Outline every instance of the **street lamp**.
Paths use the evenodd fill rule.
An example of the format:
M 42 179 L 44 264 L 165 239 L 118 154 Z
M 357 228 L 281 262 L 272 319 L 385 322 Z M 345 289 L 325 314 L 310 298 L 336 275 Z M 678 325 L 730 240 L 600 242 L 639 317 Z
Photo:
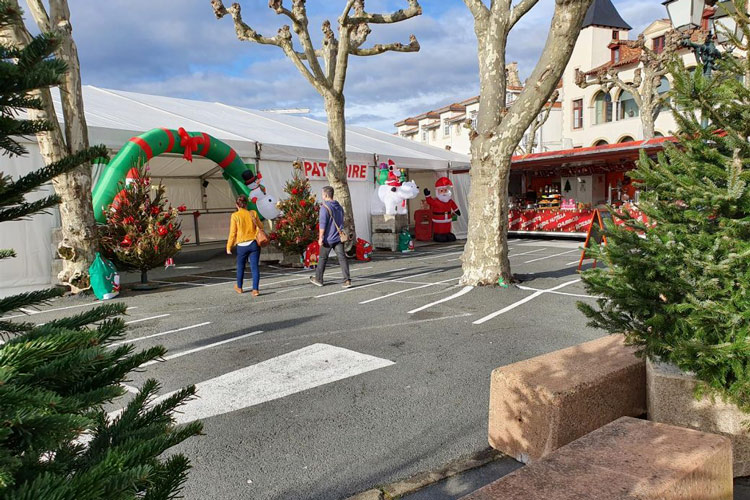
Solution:
M 663 4 L 666 8 L 673 26 L 682 33 L 686 34 L 693 30 L 700 28 L 702 25 L 703 14 L 706 6 L 712 7 L 716 4 L 716 0 L 666 0 Z M 691 47 L 697 60 L 703 65 L 703 71 L 706 76 L 710 76 L 716 60 L 720 58 L 721 54 L 713 42 L 714 38 L 713 34 L 710 29 L 706 35 L 704 43 L 700 44 L 691 41 L 689 37 L 685 38 L 681 41 L 682 47 Z
M 684 32 L 692 29 L 696 29 L 701 26 L 703 13 L 705 8 L 706 0 L 666 0 L 663 3 L 667 10 L 672 26 L 680 32 Z
M 735 19 L 732 14 L 736 14 L 736 4 L 731 0 L 727 0 L 719 3 L 715 12 L 712 16 L 710 21 L 712 29 L 716 35 L 717 41 L 722 45 L 731 41 L 729 34 L 732 34 L 741 43 L 744 37 L 744 32 Z

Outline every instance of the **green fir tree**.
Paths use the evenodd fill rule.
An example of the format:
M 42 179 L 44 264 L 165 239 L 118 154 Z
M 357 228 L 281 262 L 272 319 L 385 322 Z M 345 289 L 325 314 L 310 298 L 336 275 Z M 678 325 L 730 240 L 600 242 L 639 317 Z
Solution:
M 103 407 L 125 394 L 122 384 L 134 368 L 165 354 L 163 346 L 135 353 L 132 344 L 112 345 L 124 337 L 125 323 L 119 316 L 125 312 L 125 304 L 107 304 L 75 316 L 51 321 L 42 325 L 9 319 L 6 313 L 40 304 L 63 293 L 60 288 L 0 298 L 0 333 L 4 341 L 0 346 L 0 499 L 55 500 L 169 499 L 178 494 L 189 467 L 189 461 L 182 455 L 161 456 L 168 449 L 200 431 L 200 422 L 177 427 L 172 416 L 175 409 L 195 394 L 194 386 L 184 389 L 156 405 L 150 405 L 159 388 L 156 381 L 148 380 L 119 416 L 110 418 Z M 63 77 L 64 65 L 52 56 L 59 42 L 54 34 L 41 34 L 23 49 L 2 45 L 0 89 L 0 147 L 5 155 L 24 155 L 27 151 L 16 138 L 49 129 L 49 123 L 18 119 L 18 113 L 24 108 L 38 108 L 42 103 L 30 96 L 35 89 L 58 85 Z M 105 147 L 94 147 L 16 179 L 0 175 L 0 222 L 22 220 L 59 202 L 55 195 L 32 201 L 25 200 L 27 195 L 61 173 L 106 154 Z M 0 1 L 0 27 L 22 22 L 20 12 L 7 2 Z M 15 251 L 0 250 L 1 259 L 16 257 Z
M 117 196 L 106 212 L 106 222 L 100 229 L 100 242 L 104 255 L 111 259 L 119 269 L 135 269 L 141 271 L 141 283 L 147 283 L 147 271 L 164 264 L 166 260 L 177 254 L 181 248 L 183 241 L 178 212 L 186 210 L 184 206 L 174 208 L 168 203 L 163 185 L 152 184 L 147 165 L 145 168 L 131 170 L 133 175 Z
M 725 52 L 712 75 L 704 75 L 700 66 L 694 71 L 688 71 L 679 59 L 672 64 L 673 88 L 670 105 L 679 126 L 676 145 L 668 145 L 655 161 L 643 154 L 633 177 L 641 182 L 642 190 L 639 207 L 648 218 L 648 223 L 640 223 L 625 215 L 626 226 L 619 228 L 606 224 L 607 246 L 590 251 L 590 255 L 607 262 L 608 268 L 585 271 L 583 278 L 589 292 L 602 297 L 596 307 L 583 303 L 578 306 L 592 321 L 592 325 L 613 333 L 624 332 L 629 343 L 640 347 L 645 355 L 673 363 L 684 371 L 693 372 L 702 383 L 700 389 L 718 394 L 735 403 L 745 411 L 750 411 L 750 217 L 749 163 L 750 159 L 750 90 L 745 75 L 750 75 L 750 61 Z M 747 16 L 738 16 L 746 40 L 750 39 Z

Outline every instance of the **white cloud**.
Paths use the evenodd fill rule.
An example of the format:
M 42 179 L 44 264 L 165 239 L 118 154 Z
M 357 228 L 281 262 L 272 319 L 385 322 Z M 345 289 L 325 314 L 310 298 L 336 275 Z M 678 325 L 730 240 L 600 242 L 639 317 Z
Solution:
M 315 117 L 322 117 L 322 99 L 277 48 L 237 41 L 230 18 L 215 20 L 208 0 L 161 1 L 157 0 L 75 0 L 71 2 L 74 35 L 79 49 L 84 83 L 104 87 L 204 100 L 213 100 L 254 108 L 309 107 Z M 348 122 L 393 131 L 393 123 L 405 117 L 476 95 L 478 91 L 478 71 L 473 20 L 460 0 L 423 0 L 425 12 L 421 17 L 393 25 L 374 25 L 368 43 L 407 42 L 410 33 L 416 34 L 423 49 L 417 53 L 392 53 L 366 58 L 351 57 L 346 90 Z M 529 75 L 544 45 L 554 6 L 553 0 L 540 0 L 539 4 L 516 26 L 509 39 L 507 61 L 519 61 L 522 78 Z M 665 16 L 660 2 L 641 0 L 615 0 L 624 19 L 634 26 L 633 37 L 653 20 Z M 252 2 L 242 1 L 244 19 L 263 34 L 271 35 L 287 20 L 268 9 L 265 2 Z M 318 27 L 325 18 L 335 19 L 344 1 L 334 2 L 309 2 L 311 34 L 317 43 L 321 35 Z M 402 7 L 404 0 L 368 0 L 368 10 L 379 11 Z

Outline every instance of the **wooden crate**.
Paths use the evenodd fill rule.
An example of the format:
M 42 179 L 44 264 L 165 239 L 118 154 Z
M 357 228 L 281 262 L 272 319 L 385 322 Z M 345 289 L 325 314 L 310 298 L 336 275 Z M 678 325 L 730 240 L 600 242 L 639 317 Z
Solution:
M 404 215 L 389 216 L 381 215 L 372 215 L 371 219 L 372 233 L 399 233 L 403 228 L 408 227 L 408 215 L 404 214 Z
M 372 233 L 372 244 L 373 248 L 378 249 L 387 249 L 393 251 L 397 251 L 398 247 L 399 233 Z

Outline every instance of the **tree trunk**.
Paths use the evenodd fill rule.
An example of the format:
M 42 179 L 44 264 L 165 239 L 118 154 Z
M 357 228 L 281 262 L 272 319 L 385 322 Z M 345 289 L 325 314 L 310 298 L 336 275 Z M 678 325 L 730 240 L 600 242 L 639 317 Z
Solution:
M 41 155 L 47 164 L 60 160 L 72 153 L 88 148 L 88 136 L 83 106 L 78 55 L 72 36 L 72 28 L 69 21 L 70 16 L 66 0 L 51 0 L 50 5 L 52 20 L 48 18 L 45 11 L 39 9 L 39 5 L 31 2 L 30 9 L 40 29 L 44 31 L 55 30 L 62 34 L 63 40 L 56 56 L 67 63 L 68 67 L 61 90 L 62 105 L 65 123 L 66 145 L 52 101 L 50 89 L 46 89 L 33 93 L 43 102 L 43 110 L 29 110 L 30 119 L 46 119 L 53 124 L 53 129 L 37 135 Z M 87 164 L 52 180 L 56 193 L 61 197 L 60 212 L 63 239 L 58 247 L 58 253 L 64 261 L 64 267 L 57 279 L 69 285 L 74 293 L 90 288 L 88 269 L 98 249 L 96 230 L 91 198 L 91 167 Z M 19 45 L 24 46 L 30 42 L 31 38 L 25 26 L 9 26 L 4 33 Z
M 658 106 L 651 103 L 648 104 L 644 103 L 643 108 L 640 110 L 641 114 L 641 120 L 643 131 L 643 139 L 648 140 L 653 139 L 655 134 L 655 125 L 656 109 Z
M 329 162 L 327 168 L 327 176 L 330 184 L 334 191 L 334 198 L 340 203 L 344 210 L 344 230 L 350 237 L 349 242 L 345 245 L 349 251 L 356 242 L 356 230 L 353 215 L 352 204 L 348 186 L 347 173 L 345 130 L 345 100 L 343 94 L 325 96 L 325 107 L 328 123 Z
M 91 164 L 85 164 L 53 181 L 55 189 L 62 199 L 60 207 L 63 239 L 58 247 L 58 253 L 64 261 L 64 267 L 58 276 L 59 281 L 70 285 L 74 292 L 89 288 L 90 284 L 88 269 L 93 260 L 98 249 L 98 241 L 92 203 L 92 191 Z M 84 113 L 78 53 L 72 34 L 72 28 L 67 0 L 50 0 L 51 27 L 65 34 L 57 54 L 68 66 L 61 92 L 61 96 L 67 147 L 66 154 L 73 154 L 89 147 L 88 131 Z
M 462 258 L 463 268 L 462 284 L 481 285 L 496 285 L 501 278 L 506 283 L 511 283 L 513 279 L 508 254 L 507 240 L 508 222 L 508 207 L 507 196 L 510 173 L 510 155 L 501 155 L 498 151 L 497 141 L 479 138 L 475 139 L 478 151 L 488 151 L 487 155 L 481 156 L 477 161 L 473 160 L 470 172 L 471 178 L 471 195 L 469 199 L 469 218 L 468 235 Z
M 471 190 L 469 196 L 469 225 L 467 241 L 462 259 L 463 275 L 460 282 L 465 285 L 494 285 L 501 277 L 506 284 L 513 281 L 507 247 L 508 215 L 508 188 L 512 156 L 524 134 L 550 98 L 570 58 L 586 12 L 592 0 L 556 0 L 555 11 L 544 49 L 530 77 L 529 82 L 509 110 L 505 109 L 506 82 L 505 77 L 505 54 L 508 32 L 511 27 L 508 11 L 491 8 L 489 17 L 475 16 L 475 32 L 477 37 L 480 75 L 480 101 L 476 134 L 472 140 Z

